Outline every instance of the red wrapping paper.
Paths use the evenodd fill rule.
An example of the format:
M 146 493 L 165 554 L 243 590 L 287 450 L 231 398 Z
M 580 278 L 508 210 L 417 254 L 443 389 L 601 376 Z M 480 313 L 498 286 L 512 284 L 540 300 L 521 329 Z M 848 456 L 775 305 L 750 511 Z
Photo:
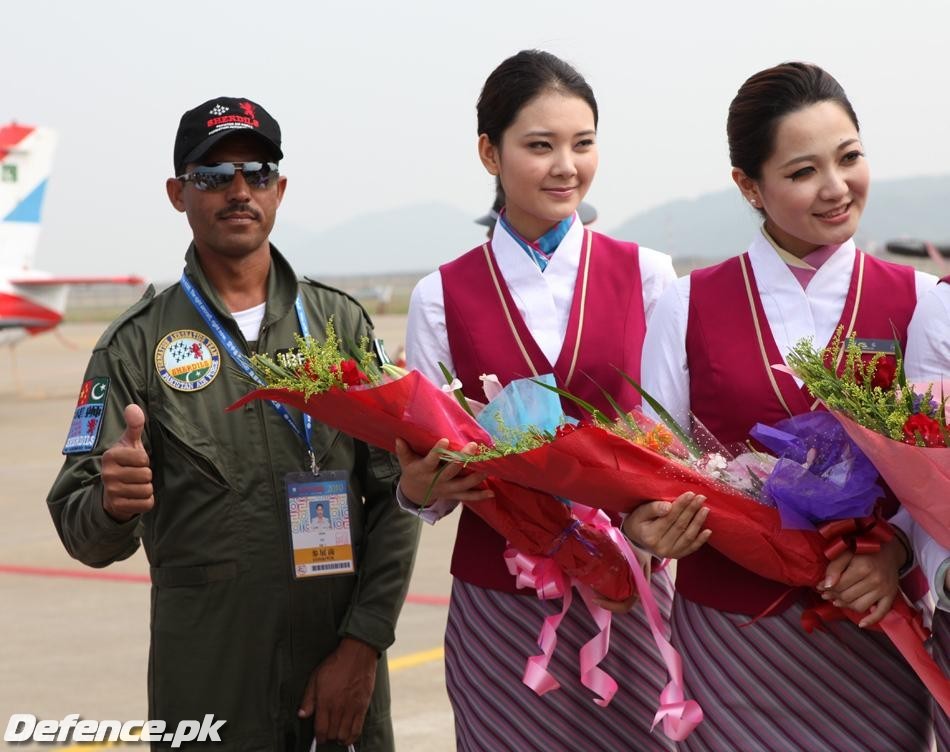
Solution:
M 626 600 L 637 590 L 628 564 L 618 548 L 603 532 L 590 526 L 577 524 L 568 506 L 548 494 L 490 477 L 485 483 L 495 494 L 494 498 L 466 504 L 469 508 L 481 517 L 517 550 L 528 555 L 553 558 L 564 573 L 588 585 L 597 593 L 612 600 Z
M 777 510 L 748 498 L 737 491 L 678 462 L 596 426 L 584 425 L 530 452 L 485 460 L 471 466 L 500 478 L 608 511 L 628 512 L 643 502 L 674 499 L 687 490 L 706 495 L 709 511 L 705 526 L 713 531 L 709 544 L 740 565 L 765 577 L 791 585 L 815 585 L 823 578 L 827 563 L 822 554 L 825 544 L 816 532 L 783 529 Z
M 440 438 L 449 438 L 451 449 L 458 450 L 471 441 L 491 445 L 491 438 L 451 395 L 446 394 L 417 371 L 412 371 L 406 376 L 371 387 L 352 387 L 345 390 L 335 388 L 305 400 L 302 393 L 284 389 L 259 389 L 248 394 L 227 409 L 234 410 L 253 400 L 262 399 L 280 402 L 307 413 L 316 419 L 368 444 L 393 452 L 396 438 L 403 438 L 416 453 L 425 455 Z
M 336 389 L 305 399 L 301 393 L 283 389 L 259 389 L 247 395 L 227 409 L 234 410 L 253 400 L 262 399 L 277 401 L 295 408 L 359 440 L 393 452 L 396 438 L 403 438 L 417 454 L 426 454 L 440 438 L 449 438 L 449 449 L 458 450 L 471 441 L 490 445 L 491 438 L 452 396 L 441 390 L 415 370 L 403 377 L 372 387 Z M 552 557 L 565 574 L 587 584 L 596 592 L 612 600 L 627 600 L 636 590 L 629 566 L 618 548 L 604 533 L 586 525 L 576 525 L 568 507 L 543 491 L 493 478 L 486 483 L 495 493 L 495 498 L 467 504 L 470 508 L 523 554 Z

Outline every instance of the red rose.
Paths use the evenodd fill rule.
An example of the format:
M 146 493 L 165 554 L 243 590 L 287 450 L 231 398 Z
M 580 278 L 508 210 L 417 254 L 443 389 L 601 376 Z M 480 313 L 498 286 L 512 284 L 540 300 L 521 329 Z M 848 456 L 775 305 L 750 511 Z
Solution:
M 889 389 L 895 379 L 897 366 L 895 357 L 885 356 L 878 361 L 872 383 L 872 387 L 879 387 L 884 390 Z
M 903 426 L 904 442 L 913 445 L 918 445 L 918 436 L 926 447 L 944 447 L 945 444 L 941 435 L 939 423 L 934 419 L 922 414 L 916 414 L 909 417 Z
M 342 381 L 349 386 L 356 386 L 369 383 L 369 379 L 359 368 L 357 363 L 352 358 L 341 362 L 340 367 Z
M 896 375 L 896 359 L 892 356 L 883 356 L 878 361 L 876 365 L 871 384 L 872 387 L 879 387 L 884 390 L 889 389 L 893 383 Z M 862 362 L 855 364 L 855 382 L 860 385 L 864 383 L 863 370 L 871 361 L 872 357 L 864 357 Z

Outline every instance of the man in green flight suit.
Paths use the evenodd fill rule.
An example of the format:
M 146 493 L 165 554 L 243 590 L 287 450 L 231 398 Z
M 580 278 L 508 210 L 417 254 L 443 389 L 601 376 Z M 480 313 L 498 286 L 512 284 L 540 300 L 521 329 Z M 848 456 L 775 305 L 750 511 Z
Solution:
M 310 280 L 300 281 L 268 239 L 287 183 L 276 165 L 282 157 L 279 124 L 251 100 L 217 97 L 183 114 L 174 146 L 175 175 L 165 185 L 172 205 L 186 215 L 193 232 L 181 282 L 156 295 L 152 289 L 104 332 L 91 357 L 65 447 L 66 461 L 47 499 L 51 515 L 68 553 L 89 566 L 102 567 L 132 555 L 142 541 L 151 567 L 152 603 L 148 693 L 150 718 L 173 730 L 179 721 L 213 716 L 226 722 L 219 730 L 222 750 L 308 750 L 315 737 L 318 749 L 333 750 L 357 741 L 360 752 L 394 749 L 386 655 L 407 589 L 419 532 L 417 519 L 400 511 L 393 498 L 399 468 L 391 456 L 271 403 L 256 401 L 233 413 L 224 410 L 252 387 L 239 371 L 239 353 L 294 351 L 294 333 L 322 334 L 330 316 L 343 342 L 373 335 L 367 312 L 345 294 Z M 336 494 L 311 505 L 335 513 L 335 535 L 350 533 L 351 561 L 332 565 L 354 573 L 322 575 L 303 565 L 307 552 L 294 544 L 292 479 L 316 467 L 323 477 L 337 477 Z

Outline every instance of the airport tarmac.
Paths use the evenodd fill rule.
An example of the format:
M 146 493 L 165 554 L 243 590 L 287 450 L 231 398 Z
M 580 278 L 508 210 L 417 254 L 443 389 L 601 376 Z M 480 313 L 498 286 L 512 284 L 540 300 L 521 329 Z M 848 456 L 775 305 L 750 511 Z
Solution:
M 41 719 L 61 719 L 73 712 L 89 719 L 145 719 L 149 594 L 147 561 L 141 551 L 128 560 L 99 571 L 87 568 L 67 556 L 55 532 L 44 499 L 63 459 L 60 454 L 88 356 L 105 324 L 74 324 L 20 343 L 12 353 L 0 349 L 0 618 L 0 722 L 4 729 L 13 713 L 30 713 Z M 455 748 L 452 716 L 444 687 L 442 644 L 451 579 L 447 569 L 456 526 L 455 516 L 424 530 L 411 587 L 389 655 L 392 674 L 393 714 L 398 749 L 416 752 L 446 752 Z M 393 355 L 403 340 L 405 316 L 375 316 L 377 331 Z

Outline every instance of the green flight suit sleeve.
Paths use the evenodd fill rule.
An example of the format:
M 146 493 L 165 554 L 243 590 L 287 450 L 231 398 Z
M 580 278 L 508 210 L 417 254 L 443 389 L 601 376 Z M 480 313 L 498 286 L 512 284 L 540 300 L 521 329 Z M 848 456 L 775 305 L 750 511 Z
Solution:
M 114 340 L 109 343 L 100 342 L 90 359 L 84 380 L 107 377 L 109 381 L 102 422 L 95 447 L 90 452 L 67 455 L 64 464 L 49 493 L 47 503 L 58 534 L 70 556 L 91 567 L 103 567 L 132 555 L 139 546 L 138 517 L 124 523 L 116 522 L 103 509 L 103 488 L 101 480 L 101 456 L 122 434 L 125 428 L 123 412 L 126 405 L 134 402 L 146 409 L 143 381 L 134 375 L 130 359 L 121 357 L 121 350 Z M 149 449 L 147 423 L 142 442 Z
M 365 509 L 364 541 L 353 598 L 340 631 L 341 636 L 350 636 L 367 643 L 380 651 L 387 649 L 395 640 L 395 625 L 407 593 L 422 524 L 415 516 L 406 514 L 398 507 L 395 498 L 395 489 L 401 472 L 397 460 L 388 452 L 356 442 L 356 459 L 354 471 L 363 490 Z M 373 337 L 369 321 L 361 317 L 353 342 L 364 336 Z

